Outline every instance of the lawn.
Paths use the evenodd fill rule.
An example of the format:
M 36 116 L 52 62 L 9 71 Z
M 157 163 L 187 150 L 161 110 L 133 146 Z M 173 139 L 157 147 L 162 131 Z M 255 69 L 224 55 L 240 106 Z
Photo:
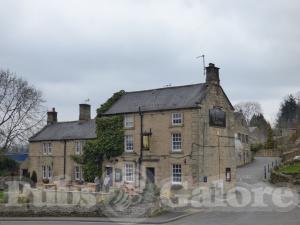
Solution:
M 300 162 L 294 164 L 293 165 L 285 166 L 279 169 L 279 172 L 287 174 L 293 174 L 300 173 Z

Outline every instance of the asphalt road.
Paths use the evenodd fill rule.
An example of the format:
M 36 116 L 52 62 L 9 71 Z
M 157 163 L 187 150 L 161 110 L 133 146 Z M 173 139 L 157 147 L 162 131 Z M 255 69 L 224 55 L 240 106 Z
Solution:
M 264 166 L 268 164 L 271 166 L 271 161 L 275 164 L 276 158 L 257 158 L 254 162 L 242 168 L 238 169 L 238 176 L 239 186 L 246 187 L 247 189 L 256 188 L 262 188 L 262 190 L 257 193 L 263 192 L 263 190 L 267 190 L 267 192 L 273 192 L 273 195 L 266 195 L 263 199 L 266 206 L 261 208 L 259 207 L 253 207 L 253 203 L 243 207 L 233 207 L 231 206 L 202 210 L 198 212 L 194 208 L 195 214 L 167 224 L 176 225 L 232 225 L 300 225 L 300 208 L 294 205 L 291 207 L 278 208 L 273 204 L 271 199 L 279 195 L 274 193 L 275 187 L 263 181 L 264 175 Z M 59 224 L 62 225 L 67 224 L 65 225 L 73 224 L 71 225 L 88 224 L 92 225 L 96 224 L 100 225 L 105 224 L 115 224 L 117 223 L 99 222 L 83 222 L 77 221 L 43 222 L 36 221 L 34 222 L 14 221 L 6 222 L 0 221 L 0 225 L 41 225 L 39 224 L 48 225 L 55 225 Z M 292 197 L 296 200 L 296 204 L 298 204 L 299 197 L 298 193 Z

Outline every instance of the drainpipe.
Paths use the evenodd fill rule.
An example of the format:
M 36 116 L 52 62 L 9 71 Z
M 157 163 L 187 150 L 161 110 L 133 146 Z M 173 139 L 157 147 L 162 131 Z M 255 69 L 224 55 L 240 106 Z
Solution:
M 66 176 L 66 140 L 64 140 L 64 173 L 63 177 L 65 180 Z
M 143 153 L 143 114 L 141 110 L 141 107 L 139 107 L 140 123 L 140 153 L 139 162 L 138 167 L 139 165 L 138 173 L 139 171 L 139 176 L 138 185 L 140 189 L 140 182 L 142 177 L 141 172 L 142 165 Z

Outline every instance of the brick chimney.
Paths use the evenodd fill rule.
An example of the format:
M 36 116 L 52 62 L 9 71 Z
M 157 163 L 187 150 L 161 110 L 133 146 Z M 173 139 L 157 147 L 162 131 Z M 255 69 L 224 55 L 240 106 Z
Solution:
M 206 67 L 206 83 L 209 84 L 213 84 L 218 85 L 220 84 L 219 73 L 219 68 L 214 65 L 213 63 L 209 63 L 209 65 L 210 66 Z
M 88 104 L 80 104 L 79 107 L 79 120 L 90 120 L 91 118 L 91 106 Z
M 48 111 L 47 114 L 47 125 L 48 125 L 52 124 L 57 123 L 57 111 L 56 113 L 55 108 L 52 108 L 52 111 Z

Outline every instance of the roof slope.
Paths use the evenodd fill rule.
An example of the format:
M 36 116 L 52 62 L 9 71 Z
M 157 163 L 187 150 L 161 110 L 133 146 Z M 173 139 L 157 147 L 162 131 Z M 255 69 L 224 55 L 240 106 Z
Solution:
M 157 89 L 148 90 L 133 92 L 126 92 L 108 111 L 103 114 L 106 115 L 130 113 L 138 112 L 140 106 L 142 111 L 156 111 L 177 109 L 186 108 L 195 108 L 203 99 L 206 93 L 207 87 L 205 83 L 195 84 L 191 85 L 170 87 Z
M 82 121 L 60 122 L 45 126 L 42 130 L 29 139 L 30 142 L 41 141 L 67 140 L 77 140 L 92 139 L 96 138 L 96 124 L 94 118 L 93 120 L 83 121 Z

